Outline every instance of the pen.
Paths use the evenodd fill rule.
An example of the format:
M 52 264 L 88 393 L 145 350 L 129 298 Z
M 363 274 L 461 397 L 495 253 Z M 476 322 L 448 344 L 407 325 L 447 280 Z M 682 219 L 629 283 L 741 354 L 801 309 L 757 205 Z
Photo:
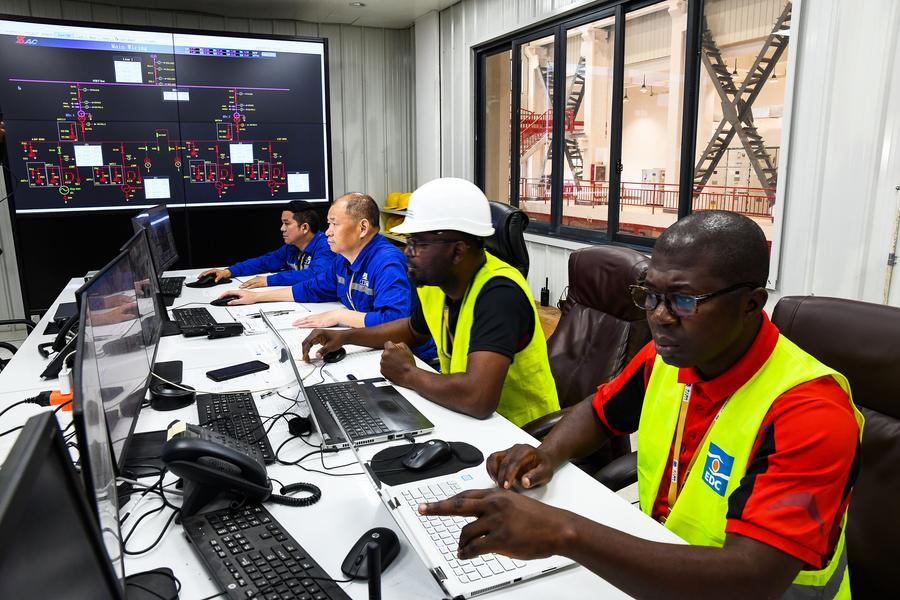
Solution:
M 280 311 L 276 311 L 266 312 L 265 314 L 269 316 L 278 316 L 288 314 L 295 311 L 289 310 L 282 310 Z M 254 314 L 249 316 L 249 318 L 260 318 L 262 314 Z

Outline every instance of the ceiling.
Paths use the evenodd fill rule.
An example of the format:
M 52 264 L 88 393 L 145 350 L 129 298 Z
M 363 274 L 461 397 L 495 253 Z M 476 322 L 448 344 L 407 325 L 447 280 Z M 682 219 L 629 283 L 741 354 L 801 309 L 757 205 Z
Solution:
M 348 24 L 363 26 L 391 28 L 409 28 L 415 19 L 433 10 L 442 10 L 460 0 L 361 0 L 365 7 L 352 6 L 350 0 L 191 0 L 188 9 L 184 0 L 100 0 L 104 3 L 124 6 L 155 9 L 167 9 L 239 18 L 259 18 L 300 20 L 314 22 Z

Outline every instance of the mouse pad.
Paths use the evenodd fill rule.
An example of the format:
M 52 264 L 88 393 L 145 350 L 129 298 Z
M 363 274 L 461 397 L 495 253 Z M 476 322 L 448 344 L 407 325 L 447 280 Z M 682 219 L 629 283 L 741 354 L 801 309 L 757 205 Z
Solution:
M 448 461 L 435 467 L 418 471 L 409 470 L 401 464 L 405 457 L 425 444 L 419 443 L 389 447 L 377 453 L 371 460 L 372 469 L 380 480 L 388 485 L 398 485 L 442 475 L 452 474 L 464 469 L 479 465 L 484 461 L 484 457 L 480 450 L 464 442 L 449 442 L 453 453 Z

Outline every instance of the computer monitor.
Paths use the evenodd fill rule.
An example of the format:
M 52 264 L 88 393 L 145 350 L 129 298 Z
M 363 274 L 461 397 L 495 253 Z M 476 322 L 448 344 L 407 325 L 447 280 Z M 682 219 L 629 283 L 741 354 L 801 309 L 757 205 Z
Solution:
M 62 598 L 72 600 L 123 599 L 121 571 L 115 572 L 109 560 L 96 522 L 92 517 L 82 489 L 77 479 L 53 413 L 45 412 L 28 419 L 0 472 L 0 550 L 0 564 L 2 568 L 0 579 L 0 598 L 27 600 Z M 116 531 L 110 534 L 119 536 L 117 519 L 112 525 Z
M 131 262 L 132 253 L 127 248 L 94 276 L 82 290 L 81 299 L 82 311 L 80 333 L 83 345 L 90 345 L 90 351 L 84 351 L 82 368 L 86 373 L 88 369 L 96 369 L 97 388 L 92 396 L 85 396 L 85 401 L 102 402 L 112 447 L 114 463 L 120 470 L 149 382 L 152 357 L 156 349 L 147 346 L 150 338 L 144 330 L 141 312 L 145 307 L 135 290 L 135 282 L 141 280 Z
M 135 233 L 147 228 L 149 237 L 150 247 L 156 272 L 160 276 L 178 260 L 178 256 L 169 214 L 165 205 L 159 205 L 142 211 L 131 219 Z
M 79 454 L 79 460 L 82 478 L 92 512 L 101 530 L 104 545 L 117 576 L 121 579 L 123 575 L 122 545 L 119 527 L 119 508 L 116 485 L 116 467 L 113 462 L 113 452 L 102 399 L 102 388 L 99 374 L 97 352 L 92 335 L 81 332 L 78 337 L 73 373 L 74 380 L 73 417 Z M 84 322 L 87 318 L 87 302 L 81 304 L 80 319 Z
M 149 360 L 152 367 L 161 333 L 164 309 L 159 303 L 160 301 L 157 274 L 153 262 L 148 230 L 143 229 L 136 232 L 121 249 L 128 253 L 134 279 L 134 290 Z

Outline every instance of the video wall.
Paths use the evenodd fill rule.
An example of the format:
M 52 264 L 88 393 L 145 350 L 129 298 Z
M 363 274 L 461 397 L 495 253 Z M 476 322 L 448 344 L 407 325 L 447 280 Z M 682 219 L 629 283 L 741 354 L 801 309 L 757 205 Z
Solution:
M 0 118 L 5 121 L 9 188 L 16 213 L 36 213 L 133 209 L 157 204 L 215 206 L 278 203 L 294 200 L 330 201 L 329 150 L 326 92 L 326 41 L 224 36 L 158 31 L 143 31 L 8 20 L 0 20 Z

